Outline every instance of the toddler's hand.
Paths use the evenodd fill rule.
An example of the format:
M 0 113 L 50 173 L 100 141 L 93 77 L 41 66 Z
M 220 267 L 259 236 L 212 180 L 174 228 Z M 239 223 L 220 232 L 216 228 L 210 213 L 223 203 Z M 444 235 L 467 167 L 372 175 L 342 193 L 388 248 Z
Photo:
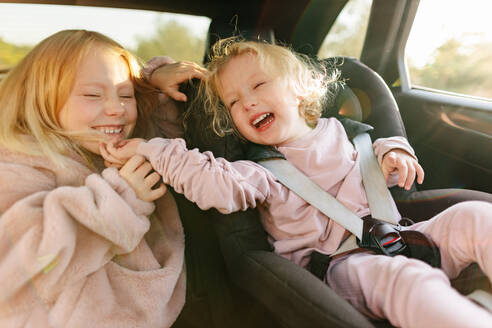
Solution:
M 137 149 L 141 142 L 145 142 L 145 139 L 134 138 L 132 139 L 127 139 L 123 140 L 116 145 L 109 143 L 110 144 L 102 143 L 100 145 L 100 152 L 103 159 L 106 167 L 113 167 L 120 168 L 132 157 L 136 154 Z
M 399 175 L 398 186 L 409 190 L 414 181 L 417 175 L 417 183 L 421 184 L 424 179 L 424 173 L 423 169 L 414 157 L 413 157 L 405 151 L 400 149 L 393 149 L 384 155 L 381 166 L 384 176 L 385 180 L 387 180 L 390 173 L 398 171 Z
M 149 173 L 153 170 L 151 165 L 142 155 L 135 155 L 128 160 L 121 168 L 119 171 L 120 174 L 134 190 L 139 199 L 150 202 L 163 196 L 167 190 L 165 184 L 160 183 L 158 187 L 154 189 L 152 187 L 156 185 L 161 180 L 161 176 L 155 172 Z
M 179 84 L 192 79 L 195 78 L 203 79 L 207 73 L 206 69 L 193 62 L 185 61 L 164 65 L 154 70 L 150 78 L 150 82 L 161 90 L 161 91 L 177 101 L 187 101 L 186 95 L 179 91 Z

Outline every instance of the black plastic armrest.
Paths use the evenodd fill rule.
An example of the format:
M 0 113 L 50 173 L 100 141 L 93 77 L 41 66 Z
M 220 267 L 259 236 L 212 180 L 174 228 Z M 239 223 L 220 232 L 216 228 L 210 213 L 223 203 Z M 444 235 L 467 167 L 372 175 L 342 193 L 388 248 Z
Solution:
M 391 188 L 392 194 L 401 215 L 409 218 L 416 222 L 422 221 L 431 218 L 449 207 L 460 202 L 467 201 L 483 201 L 492 203 L 492 194 L 484 192 L 472 190 L 451 188 L 447 189 L 436 189 L 420 191 L 406 191 L 397 187 Z

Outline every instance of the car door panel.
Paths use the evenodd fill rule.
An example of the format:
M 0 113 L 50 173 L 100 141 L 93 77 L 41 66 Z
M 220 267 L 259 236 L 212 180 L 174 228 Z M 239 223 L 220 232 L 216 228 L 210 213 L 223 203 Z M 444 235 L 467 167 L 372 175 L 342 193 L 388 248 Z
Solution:
M 395 95 L 406 129 L 409 140 L 415 149 L 421 163 L 426 171 L 424 189 L 449 187 L 456 188 L 464 188 L 492 192 L 492 130 L 492 111 L 486 108 L 478 108 L 452 101 L 452 97 L 448 98 L 444 95 L 440 97 L 426 97 L 424 92 L 401 92 Z

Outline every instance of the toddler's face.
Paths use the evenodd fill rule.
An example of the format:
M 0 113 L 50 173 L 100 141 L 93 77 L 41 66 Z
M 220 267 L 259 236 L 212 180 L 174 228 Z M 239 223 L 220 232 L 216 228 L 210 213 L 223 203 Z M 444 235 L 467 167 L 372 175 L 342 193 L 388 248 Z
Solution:
M 88 52 L 88 56 L 83 59 L 77 71 L 73 87 L 66 103 L 58 114 L 61 125 L 65 130 L 82 132 L 96 130 L 102 133 L 106 142 L 117 142 L 129 136 L 133 130 L 137 117 L 137 107 L 134 93 L 134 89 L 127 64 L 117 53 L 97 47 Z M 98 141 L 92 140 L 81 141 L 81 146 L 96 154 L 100 154 Z
M 278 77 L 274 77 L 262 69 L 255 54 L 249 53 L 244 53 L 233 58 L 223 67 L 219 74 L 219 81 L 221 88 L 221 99 L 230 111 L 234 123 L 241 134 L 248 140 L 260 144 L 278 146 L 296 139 L 306 134 L 311 130 L 299 112 L 300 99 L 284 80 Z

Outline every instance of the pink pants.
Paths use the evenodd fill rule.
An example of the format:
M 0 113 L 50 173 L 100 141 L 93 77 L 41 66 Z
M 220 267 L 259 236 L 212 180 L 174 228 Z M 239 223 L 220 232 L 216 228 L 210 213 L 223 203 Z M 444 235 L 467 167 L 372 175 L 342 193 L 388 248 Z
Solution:
M 328 270 L 326 280 L 335 292 L 347 300 L 360 311 L 373 318 L 387 318 L 395 327 L 488 327 L 492 327 L 492 315 L 463 296 L 451 287 L 449 279 L 457 277 L 462 270 L 475 261 L 488 277 L 492 278 L 492 204 L 484 202 L 463 202 L 449 208 L 428 221 L 417 223 L 411 228 L 428 234 L 440 248 L 442 269 L 436 269 L 421 261 L 400 256 L 392 257 L 362 253 L 353 254 L 332 261 Z

